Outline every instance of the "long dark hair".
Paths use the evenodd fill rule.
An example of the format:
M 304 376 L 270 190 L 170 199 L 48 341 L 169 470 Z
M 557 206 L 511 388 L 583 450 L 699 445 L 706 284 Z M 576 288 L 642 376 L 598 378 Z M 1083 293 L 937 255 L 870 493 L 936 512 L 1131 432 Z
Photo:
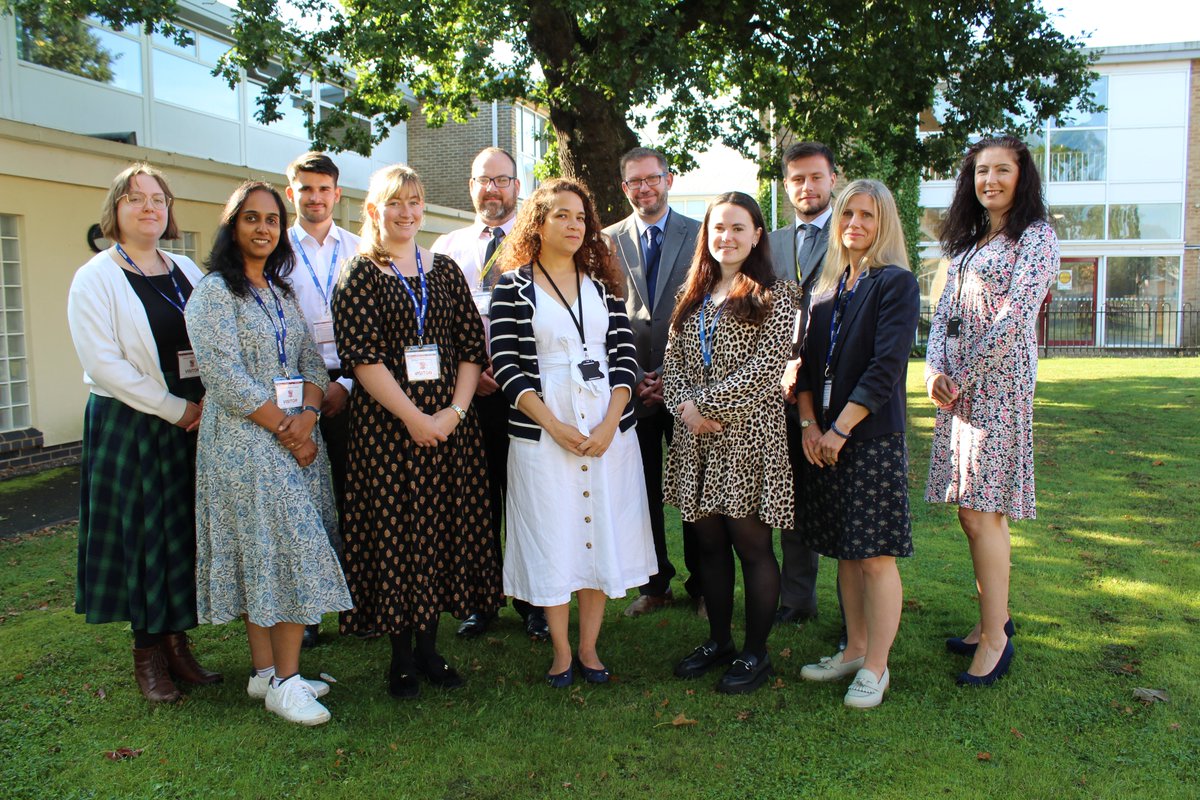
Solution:
M 538 258 L 541 248 L 540 230 L 553 208 L 555 197 L 561 192 L 571 192 L 579 197 L 584 207 L 585 227 L 582 246 L 574 253 L 574 264 L 590 277 L 602 283 L 609 294 L 619 298 L 623 296 L 622 274 L 613 254 L 602 236 L 600 223 L 591 191 L 582 183 L 571 179 L 553 178 L 542 183 L 521 206 L 511 233 L 505 239 L 500 267 L 504 271 L 512 270 L 533 262 Z
M 704 298 L 721 279 L 720 266 L 710 253 L 708 238 L 709 222 L 712 212 L 717 206 L 729 204 L 743 208 L 750 214 L 753 226 L 762 232 L 756 246 L 752 248 L 738 275 L 734 279 L 725 303 L 725 313 L 753 325 L 760 325 L 768 315 L 772 300 L 771 288 L 776 280 L 773 270 L 764 216 L 756 200 L 745 193 L 735 191 L 722 194 L 713 199 L 706 210 L 691 266 L 671 320 L 671 326 L 677 331 L 682 330 L 684 320 L 700 306 Z
M 288 226 L 286 206 L 280 193 L 270 184 L 259 181 L 246 181 L 237 187 L 225 205 L 215 237 L 213 247 L 205 263 L 208 271 L 220 274 L 233 294 L 242 297 L 247 296 L 249 284 L 245 275 L 244 259 L 235 237 L 236 222 L 249 196 L 256 191 L 267 191 L 274 199 L 279 209 L 280 229 L 279 238 L 274 249 L 267 258 L 264 274 L 281 294 L 291 295 L 291 287 L 285 279 L 291 273 L 294 263 L 294 255 L 287 237 Z
M 956 183 L 954 196 L 940 232 L 940 240 L 943 251 L 951 258 L 967 251 L 987 236 L 990 230 L 989 215 L 976 196 L 974 180 L 975 167 L 979 153 L 990 148 L 1002 148 L 1013 152 L 1018 168 L 1018 178 L 1013 204 L 1006 217 L 1002 233 L 1015 243 L 1033 222 L 1046 220 L 1047 214 L 1040 175 L 1026 144 L 1019 138 L 1009 135 L 987 136 L 971 146 L 964 157 Z

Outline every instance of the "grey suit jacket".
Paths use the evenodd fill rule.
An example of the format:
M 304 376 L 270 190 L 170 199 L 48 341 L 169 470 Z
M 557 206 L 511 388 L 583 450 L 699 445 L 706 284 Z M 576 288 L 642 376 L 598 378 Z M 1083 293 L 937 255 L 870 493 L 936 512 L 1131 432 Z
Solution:
M 770 233 L 769 240 L 775 274 L 779 279 L 798 281 L 806 293 L 815 281 L 823 265 L 832 223 L 832 218 L 820 231 L 815 247 L 819 256 L 810 266 L 808 272 L 798 278 L 796 271 L 796 227 L 794 223 Z
M 675 298 L 685 279 L 693 257 L 700 225 L 698 221 L 673 211 L 669 215 L 664 232 L 659 266 L 656 277 L 655 303 L 652 310 L 649 306 L 649 296 L 640 240 L 634 214 L 603 230 L 613 241 L 625 279 L 625 301 L 637 355 L 638 369 L 636 378 L 639 383 L 648 371 L 661 372 Z M 634 402 L 639 417 L 651 412 L 640 402 Z

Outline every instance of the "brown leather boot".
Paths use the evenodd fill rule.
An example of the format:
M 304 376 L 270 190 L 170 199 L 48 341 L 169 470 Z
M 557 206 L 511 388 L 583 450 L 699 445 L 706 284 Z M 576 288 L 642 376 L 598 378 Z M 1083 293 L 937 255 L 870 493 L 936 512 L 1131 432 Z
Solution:
M 176 702 L 182 695 L 172 681 L 168 671 L 166 659 L 160 646 L 145 648 L 133 648 L 134 663 L 136 680 L 143 695 L 152 702 Z
M 188 637 L 184 632 L 165 634 L 160 645 L 170 673 L 176 680 L 197 685 L 209 685 L 222 682 L 223 676 L 219 673 L 205 669 L 198 662 L 191 651 Z

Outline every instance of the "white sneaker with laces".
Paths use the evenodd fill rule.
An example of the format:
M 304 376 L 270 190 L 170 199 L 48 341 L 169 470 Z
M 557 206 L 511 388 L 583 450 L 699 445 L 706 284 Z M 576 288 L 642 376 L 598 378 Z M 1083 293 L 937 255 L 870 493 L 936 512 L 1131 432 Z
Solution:
M 882 703 L 884 694 L 890 685 L 890 674 L 886 667 L 881 677 L 877 679 L 873 672 L 865 668 L 858 671 L 844 698 L 844 704 L 849 707 L 864 709 L 876 707 Z
M 247 685 L 247 693 L 252 699 L 263 700 L 267 695 L 271 679 L 274 676 L 273 672 L 266 676 L 258 676 L 256 672 L 252 672 Z M 330 688 L 328 684 L 322 681 L 300 678 L 310 685 L 319 699 L 329 693 Z
M 331 719 L 331 714 L 318 700 L 313 688 L 298 675 L 279 685 L 272 684 L 268 689 L 265 699 L 265 708 L 289 721 L 308 726 L 319 725 Z
M 831 657 L 822 657 L 818 663 L 805 665 L 801 671 L 801 677 L 807 680 L 822 682 L 838 680 L 854 674 L 861 669 L 865 661 L 865 655 L 850 661 L 843 661 L 844 651 L 840 651 Z

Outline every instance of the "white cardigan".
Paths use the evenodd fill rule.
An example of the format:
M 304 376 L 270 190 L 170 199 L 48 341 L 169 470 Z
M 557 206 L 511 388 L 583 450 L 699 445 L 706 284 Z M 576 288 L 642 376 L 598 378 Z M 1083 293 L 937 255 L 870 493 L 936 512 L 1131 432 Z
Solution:
M 68 320 L 73 342 L 84 371 L 83 379 L 93 394 L 114 398 L 141 412 L 155 415 L 173 424 L 183 418 L 188 402 L 168 391 L 159 358 L 156 342 L 143 304 L 109 250 L 96 255 L 77 271 L 71 285 L 68 298 Z M 204 275 L 190 258 L 174 254 L 162 254 L 168 261 L 177 264 L 193 288 Z

